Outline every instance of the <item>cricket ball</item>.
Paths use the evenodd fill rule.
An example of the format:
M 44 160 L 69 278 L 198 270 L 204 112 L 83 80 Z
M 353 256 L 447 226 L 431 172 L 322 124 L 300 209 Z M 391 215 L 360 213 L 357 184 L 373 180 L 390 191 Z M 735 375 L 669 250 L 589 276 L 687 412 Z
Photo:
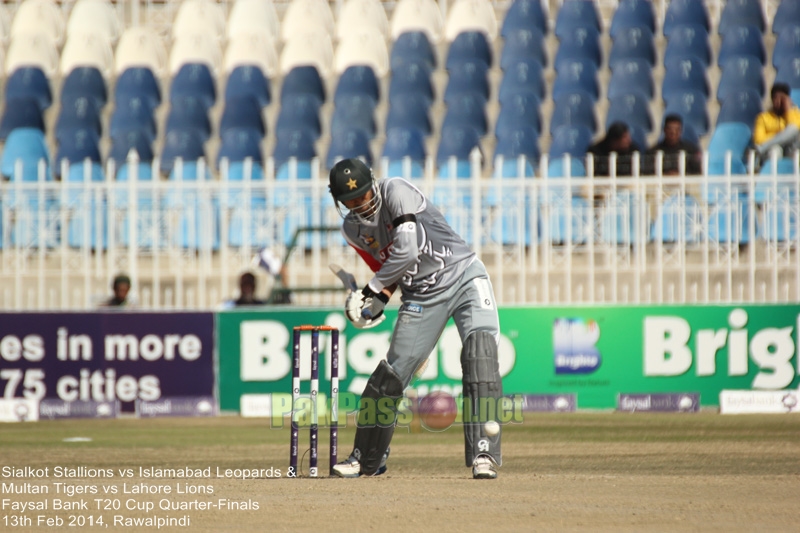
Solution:
M 440 431 L 446 429 L 452 425 L 456 418 L 457 414 L 457 407 L 456 402 L 453 396 L 443 391 L 433 391 L 420 399 L 419 403 L 418 412 L 423 426 L 429 430 Z

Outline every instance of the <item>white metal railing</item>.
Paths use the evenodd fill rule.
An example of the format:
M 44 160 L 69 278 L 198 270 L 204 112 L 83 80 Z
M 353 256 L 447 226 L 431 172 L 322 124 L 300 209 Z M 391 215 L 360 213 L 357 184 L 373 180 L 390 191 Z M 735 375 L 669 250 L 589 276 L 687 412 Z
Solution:
M 487 264 L 500 304 L 744 302 L 800 301 L 800 172 L 795 158 L 793 175 L 755 174 L 752 163 L 746 175 L 727 174 L 722 176 L 550 177 L 483 177 L 479 152 L 470 161 L 471 178 L 436 178 L 432 161 L 426 163 L 423 178 L 412 178 Z M 131 275 L 140 305 L 150 308 L 211 308 L 236 294 L 236 278 L 263 246 L 283 257 L 298 226 L 338 226 L 341 220 L 327 192 L 327 178 L 314 161 L 310 178 L 275 179 L 272 162 L 264 166 L 266 179 L 230 181 L 223 163 L 220 177 L 193 181 L 177 175 L 177 179 L 138 180 L 134 171 L 128 181 L 113 181 L 113 168 L 107 168 L 103 181 L 93 181 L 90 166 L 84 166 L 84 181 L 0 181 L 0 309 L 85 309 L 109 294 L 109 281 L 121 270 Z M 326 265 L 333 261 L 348 266 L 364 282 L 370 274 L 336 232 L 303 236 L 287 265 L 289 286 L 324 287 L 334 283 Z M 338 305 L 341 294 L 297 293 L 295 302 L 310 305 Z M 547 176 L 547 157 L 539 163 L 539 176 Z

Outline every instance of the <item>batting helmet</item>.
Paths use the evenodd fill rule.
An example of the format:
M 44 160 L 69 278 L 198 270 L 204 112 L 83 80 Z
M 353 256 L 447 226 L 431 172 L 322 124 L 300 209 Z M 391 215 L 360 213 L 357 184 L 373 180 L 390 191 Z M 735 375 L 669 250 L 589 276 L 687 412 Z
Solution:
M 336 202 L 342 202 L 360 197 L 364 195 L 372 188 L 374 181 L 372 173 L 369 167 L 359 159 L 353 158 L 348 159 L 344 159 L 336 163 L 330 172 L 329 181 L 329 190 Z

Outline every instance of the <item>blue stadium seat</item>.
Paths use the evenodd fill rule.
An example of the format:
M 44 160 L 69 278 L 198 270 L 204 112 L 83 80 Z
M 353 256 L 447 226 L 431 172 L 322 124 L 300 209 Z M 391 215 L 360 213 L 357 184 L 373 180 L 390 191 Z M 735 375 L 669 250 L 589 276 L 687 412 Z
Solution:
M 550 129 L 551 135 L 555 134 L 556 130 L 562 126 L 585 126 L 594 134 L 597 130 L 597 123 L 594 106 L 594 101 L 589 94 L 584 91 L 573 91 L 575 92 L 563 93 L 554 101 L 554 108 L 551 116 Z
M 12 131 L 5 140 L 0 167 L 3 176 L 13 181 L 34 182 L 39 180 L 39 162 L 44 161 L 44 179 L 48 180 L 52 179 L 50 167 L 50 158 L 43 131 L 33 128 L 19 128 Z M 20 175 L 15 178 L 15 171 L 18 160 L 20 165 Z
M 196 98 L 205 106 L 206 110 L 210 109 L 216 102 L 216 89 L 214 79 L 208 66 L 202 63 L 186 63 L 179 70 L 172 79 L 170 86 L 170 101 L 174 101 L 179 98 L 184 97 L 192 97 Z
M 168 181 L 207 181 L 210 179 L 209 168 L 204 162 L 201 164 L 200 160 L 180 160 L 176 159 L 168 177 Z
M 713 205 L 710 210 L 707 223 L 707 233 L 709 241 L 722 245 L 743 245 L 749 243 L 750 239 L 749 230 L 749 204 L 744 196 L 734 195 L 733 197 Z
M 508 98 L 514 94 L 521 92 L 532 91 L 540 100 L 544 98 L 546 94 L 544 77 L 542 65 L 534 59 L 519 59 L 517 62 L 505 68 L 499 89 L 498 99 L 501 104 Z
M 107 89 L 104 78 L 98 69 L 94 67 L 75 67 L 66 77 L 61 88 L 60 97 L 62 103 L 73 101 L 77 98 L 82 97 L 86 97 L 91 98 L 97 110 L 101 111 L 106 104 L 108 99 Z
M 730 190 L 725 180 L 720 181 L 710 180 L 703 182 L 701 195 L 710 204 L 723 204 L 730 201 L 732 198 L 744 193 L 745 191 L 741 189 L 741 184 L 731 183 Z M 710 177 L 728 176 L 728 169 L 727 156 L 719 157 L 709 158 L 707 172 Z M 735 176 L 742 176 L 747 174 L 747 170 L 745 165 L 741 159 L 732 155 L 730 161 L 730 175 Z
M 646 241 L 649 236 L 645 228 L 649 221 L 642 220 L 637 208 L 638 199 L 633 191 L 619 191 L 606 197 L 599 209 L 600 227 L 599 240 L 604 243 L 629 246 L 640 242 L 643 234 Z
M 630 132 L 633 143 L 643 150 L 646 150 L 648 146 L 647 139 L 648 132 L 640 125 L 636 124 L 629 124 Z
M 691 91 L 675 92 L 671 94 L 667 103 L 664 113 L 665 115 L 674 114 L 680 115 L 683 119 L 684 124 L 689 124 L 695 131 L 698 135 L 705 135 L 709 129 L 708 105 L 705 96 L 698 91 Z
M 706 32 L 710 32 L 710 26 L 708 13 L 703 2 L 695 0 L 671 0 L 666 11 L 663 28 L 663 32 L 665 36 L 670 37 L 672 31 L 675 27 L 687 24 L 698 24 L 704 28 Z
M 466 60 L 480 60 L 486 63 L 489 68 L 493 63 L 492 50 L 485 34 L 479 31 L 464 31 L 457 35 L 455 39 L 451 42 L 447 52 L 445 67 L 449 70 L 459 63 Z
M 589 94 L 596 100 L 599 96 L 599 87 L 597 75 L 597 67 L 589 60 L 572 60 L 563 62 L 559 67 L 554 83 L 552 91 L 552 98 L 557 99 L 561 94 L 573 92 L 577 90 L 585 91 Z
M 436 161 L 439 168 L 438 175 L 441 177 L 467 177 L 472 173 L 469 164 L 469 155 L 474 148 L 479 147 L 479 137 L 477 131 L 473 128 L 466 126 L 451 126 L 453 127 L 443 128 L 439 145 L 437 149 Z M 455 158 L 457 170 L 455 176 L 451 175 L 449 166 L 450 158 Z
M 261 137 L 264 137 L 266 133 L 266 128 L 262 113 L 262 109 L 255 97 L 251 95 L 243 95 L 243 96 L 226 100 L 220 123 L 219 129 L 221 137 L 228 129 L 239 128 L 248 128 L 258 131 Z
M 593 228 L 592 211 L 586 200 L 578 196 L 568 197 L 558 196 L 550 199 L 546 202 L 547 206 L 544 211 L 539 213 L 540 218 L 539 227 L 542 239 L 557 244 L 565 244 L 569 242 L 576 244 L 583 244 L 592 236 Z M 582 164 L 574 159 L 572 166 L 572 177 L 585 176 L 585 169 L 583 174 L 579 173 L 582 168 Z M 551 166 L 558 172 L 558 161 L 552 161 Z
M 291 95 L 282 95 L 281 105 L 276 124 L 276 130 L 293 130 L 301 128 L 309 130 L 317 139 L 321 134 L 321 125 L 319 113 L 320 100 L 315 95 L 311 94 L 296 93 Z
M 271 85 L 269 80 L 263 73 L 259 67 L 252 65 L 242 65 L 234 68 L 228 76 L 225 88 L 225 101 L 227 101 L 247 96 L 251 96 L 255 98 L 261 108 L 268 106 L 271 102 Z
M 800 22 L 800 1 L 796 0 L 784 0 L 779 3 L 772 22 L 772 32 L 777 35 L 779 34 L 788 27 L 795 26 Z
M 151 140 L 145 132 L 138 130 L 129 130 L 123 132 L 112 138 L 112 142 L 111 149 L 108 156 L 108 160 L 114 160 L 117 168 L 121 168 L 121 166 L 127 162 L 128 156 L 131 150 L 135 150 L 138 156 L 139 161 L 149 166 L 154 158 L 154 154 Z
M 94 131 L 87 129 L 74 130 L 60 138 L 59 141 L 55 159 L 55 174 L 58 178 L 61 174 L 61 169 L 64 159 L 70 164 L 77 163 L 82 163 L 87 159 L 96 163 L 101 163 L 101 158 L 99 150 L 99 138 Z
M 555 161 L 561 159 L 566 154 L 574 158 L 583 160 L 592 141 L 593 134 L 589 128 L 581 125 L 577 126 L 560 126 L 553 134 L 552 142 L 549 150 L 550 164 L 552 165 Z
M 575 28 L 589 28 L 594 30 L 599 33 L 602 29 L 600 21 L 600 17 L 596 7 L 595 2 L 589 2 L 582 0 L 565 0 L 561 5 L 556 17 L 555 30 L 556 36 L 560 39 Z
M 796 241 L 798 233 L 798 217 L 796 209 L 794 207 L 794 200 L 780 198 L 766 209 L 764 215 L 764 221 L 760 228 L 757 225 L 757 231 L 760 237 L 768 241 L 777 242 Z
M 559 37 L 559 46 L 555 58 L 555 67 L 557 71 L 561 71 L 561 63 L 565 61 L 582 60 L 590 60 L 598 69 L 602 63 L 602 52 L 599 39 L 600 35 L 595 29 L 583 27 L 579 27 L 568 31 Z M 583 0 L 573 0 L 574 2 Z
M 423 64 L 410 62 L 399 65 L 393 69 L 389 87 L 389 99 L 390 103 L 396 97 L 403 94 L 417 93 L 425 97 L 429 106 L 434 98 L 434 91 L 430 72 Z
M 251 160 L 246 160 L 242 161 L 236 161 L 229 163 L 227 175 L 227 179 L 230 181 L 245 181 L 249 179 L 253 181 L 263 181 L 265 177 L 262 163 L 255 162 Z
M 195 188 L 192 182 L 199 181 L 205 181 L 209 179 L 208 169 L 206 165 L 202 165 L 195 159 L 177 162 L 170 172 L 169 181 L 174 182 L 179 180 L 190 183 L 184 184 L 170 184 L 166 194 L 165 203 L 170 215 L 167 221 L 166 235 L 172 245 L 187 249 L 205 249 L 218 250 L 220 245 L 219 230 L 219 203 L 205 199 L 201 189 Z
M 695 144 L 700 145 L 700 141 L 699 136 L 692 126 L 688 124 L 684 124 L 683 128 L 682 139 L 686 141 L 691 142 Z M 663 122 L 662 124 L 662 138 L 663 136 Z M 660 137 L 659 140 L 663 140 Z
M 160 230 L 160 225 L 156 221 L 159 215 L 159 210 L 155 209 L 155 203 L 152 190 L 148 187 L 138 187 L 136 193 L 136 216 L 130 211 L 132 201 L 127 187 L 121 187 L 114 191 L 114 196 L 112 206 L 123 213 L 115 232 L 115 242 L 121 246 L 128 247 L 131 242 L 131 219 L 135 220 L 136 228 L 136 245 L 143 248 L 153 248 L 157 242 L 164 243 L 165 239 Z M 117 182 L 126 182 L 134 179 L 138 182 L 151 182 L 153 178 L 152 164 L 146 163 L 141 163 L 133 165 L 123 162 L 117 171 L 116 178 Z
M 800 89 L 800 55 L 797 58 L 784 61 L 778 68 L 775 79 L 776 82 L 780 82 L 787 83 L 793 90 Z
M 32 67 L 21 67 L 14 70 L 8 78 L 6 83 L 4 99 L 6 101 L 22 98 L 33 98 L 37 103 L 41 112 L 49 108 L 52 103 L 52 94 L 49 82 L 41 68 L 30 66 Z
M 259 164 L 263 163 L 263 157 L 261 147 L 261 142 L 262 138 L 259 131 L 251 128 L 230 128 L 221 133 L 221 143 L 219 151 L 217 155 L 217 167 L 220 168 L 220 162 L 223 158 L 227 158 L 230 163 L 242 162 L 249 158 L 255 163 Z
M 204 141 L 201 135 L 195 130 L 173 130 L 167 132 L 165 138 L 164 145 L 160 160 L 160 169 L 162 173 L 171 174 L 175 164 L 175 159 L 182 158 L 186 168 L 187 163 L 196 162 L 199 158 L 205 158 Z M 185 168 L 184 171 L 189 170 Z
M 424 31 L 406 31 L 399 35 L 392 46 L 390 57 L 390 66 L 392 71 L 406 63 L 421 63 L 426 65 L 429 71 L 437 67 L 437 62 L 436 53 Z
M 480 95 L 476 93 L 461 93 L 452 97 L 447 104 L 447 108 L 444 119 L 445 123 L 462 122 L 472 125 L 481 136 L 486 135 L 488 128 L 488 123 L 486 113 L 486 100 Z
M 72 163 L 69 165 L 68 174 L 66 181 L 71 182 L 82 182 L 86 181 L 95 182 L 101 182 L 105 180 L 105 175 L 102 167 L 99 162 L 85 160 L 81 162 Z
M 332 168 L 337 161 L 346 158 L 352 158 L 357 157 L 363 159 L 366 164 L 371 167 L 373 163 L 373 159 L 368 135 L 362 129 L 352 129 L 340 133 L 336 136 L 331 138 L 326 163 L 327 168 Z
M 147 135 L 151 142 L 156 139 L 156 124 L 152 109 L 146 98 L 136 97 L 132 97 L 126 100 L 117 100 L 115 108 L 111 116 L 109 128 L 110 137 L 115 138 L 127 131 L 140 131 Z
M 761 98 L 754 90 L 741 90 L 728 95 L 720 107 L 719 113 L 717 119 L 717 125 L 730 122 L 737 122 L 751 127 L 754 123 L 756 117 L 762 110 Z
M 448 70 L 449 77 L 444 96 L 445 103 L 449 103 L 453 97 L 461 93 L 468 92 L 474 92 L 482 95 L 484 99 L 488 100 L 489 94 L 488 68 L 485 63 L 479 60 L 465 60 L 456 64 Z
M 565 155 L 551 159 L 548 164 L 547 175 L 548 178 L 561 178 L 569 176 L 574 177 L 586 177 L 587 173 L 583 158 L 572 156 L 565 154 Z M 564 196 L 565 191 L 560 187 L 550 187 L 547 193 L 547 197 L 551 199 L 555 197 Z M 569 162 L 569 169 L 566 168 Z M 544 193 L 541 198 L 544 199 Z
M 101 117 L 100 116 L 94 100 L 89 97 L 81 96 L 83 97 L 75 97 L 68 101 L 62 103 L 55 127 L 55 136 L 57 140 L 73 131 L 81 129 L 86 129 L 94 131 L 99 138 L 102 133 Z
M 612 38 L 616 36 L 620 30 L 633 27 L 647 27 L 653 35 L 656 29 L 655 20 L 655 14 L 651 0 L 620 0 L 612 17 L 611 24 L 609 32 Z
M 731 58 L 741 56 L 754 56 L 763 64 L 766 59 L 766 54 L 761 32 L 753 26 L 737 26 L 729 29 L 724 35 L 721 42 L 718 54 L 718 65 L 722 66 Z
M 429 113 L 429 102 L 423 94 L 417 93 L 411 93 L 398 95 L 390 99 L 389 108 L 386 119 L 386 129 L 397 127 L 417 128 L 426 136 L 431 134 L 432 128 Z
M 68 245 L 73 248 L 106 249 L 108 244 L 107 211 L 107 199 L 98 197 L 91 189 L 69 189 L 67 193 L 66 204 L 69 214 L 66 232 Z M 103 169 L 99 162 L 91 162 L 87 160 L 80 163 L 73 163 L 69 165 L 66 181 L 76 183 L 89 181 L 97 183 L 105 180 Z
M 651 66 L 647 61 L 640 59 L 633 59 L 629 60 L 621 60 L 615 63 L 612 69 L 612 74 L 609 81 L 607 94 L 610 99 L 627 93 L 632 90 L 637 91 L 645 95 L 651 100 L 654 95 L 654 83 Z
M 119 181 L 128 181 L 133 179 L 134 171 L 135 169 L 137 180 L 152 180 L 153 176 L 152 165 L 148 163 L 141 163 L 134 165 L 128 163 L 124 163 L 117 169 L 116 180 Z
M 317 156 L 315 145 L 315 137 L 312 132 L 306 129 L 284 130 L 276 129 L 276 142 L 273 152 L 273 156 L 275 163 L 275 168 L 279 169 L 283 166 L 292 158 L 294 158 L 301 162 L 308 163 Z
M 670 35 L 664 53 L 664 62 L 665 66 L 671 63 L 676 59 L 691 56 L 695 56 L 701 60 L 706 66 L 710 65 L 712 56 L 708 32 L 704 27 L 698 24 L 686 24 L 675 27 Z
M 334 95 L 334 105 L 338 104 L 340 98 L 354 94 L 368 96 L 377 104 L 380 100 L 380 90 L 378 80 L 372 67 L 364 65 L 355 65 L 347 68 L 341 75 L 337 83 Z
M 374 111 L 374 101 L 371 96 L 360 94 L 352 94 L 344 96 L 340 96 L 333 113 L 331 120 L 331 136 L 336 136 L 350 129 L 361 129 L 367 134 L 370 139 L 374 138 L 377 132 Z
M 499 137 L 504 136 L 523 127 L 532 127 L 538 136 L 541 132 L 540 102 L 537 96 L 531 92 L 520 92 L 508 98 L 501 105 L 501 109 L 495 124 L 495 136 Z
M 717 125 L 712 135 L 708 148 L 709 157 L 713 159 L 724 159 L 726 152 L 730 151 L 733 158 L 742 159 L 746 149 L 750 142 L 752 135 L 752 131 L 750 126 L 746 124 L 735 122 L 726 122 Z
M 778 68 L 790 60 L 800 58 L 800 21 L 798 21 L 798 25 L 794 25 L 784 28 L 778 35 L 773 49 L 772 62 L 773 67 Z
M 227 204 L 220 202 L 220 208 L 230 210 L 228 233 L 228 245 L 235 247 L 241 247 L 247 245 L 254 247 L 263 247 L 269 245 L 263 231 L 265 226 L 263 218 L 271 210 L 267 198 L 266 191 L 261 186 L 255 186 L 248 188 L 231 183 L 228 187 Z M 262 166 L 251 161 L 245 162 L 234 162 L 229 165 L 227 177 L 230 182 L 240 182 L 248 180 L 255 181 L 264 181 L 264 175 Z M 249 212 L 241 207 L 249 204 Z M 245 235 L 245 228 L 248 228 L 248 236 Z
M 424 167 L 426 155 L 425 143 L 423 134 L 416 128 L 397 128 L 388 129 L 386 133 L 386 141 L 383 148 L 382 158 L 388 159 L 388 176 L 403 176 L 411 178 L 421 178 L 424 174 Z M 404 158 L 410 159 L 409 175 L 405 176 Z
M 503 38 L 507 38 L 511 32 L 521 29 L 535 29 L 544 34 L 548 32 L 548 22 L 547 17 L 542 7 L 541 0 L 515 0 L 509 8 L 506 14 L 502 24 L 500 33 Z
M 632 92 L 627 94 L 609 99 L 609 106 L 605 121 L 606 129 L 612 123 L 616 121 L 621 121 L 631 126 L 639 126 L 647 132 L 651 132 L 653 128 L 653 121 L 650 114 L 649 103 L 649 99 L 641 93 Z
M 683 58 L 667 65 L 662 86 L 662 98 L 666 103 L 672 93 L 683 92 L 689 90 L 700 91 L 704 96 L 709 97 L 709 85 L 706 73 L 706 67 L 699 58 L 691 56 Z
M 525 159 L 525 176 L 533 176 L 535 166 L 538 162 L 540 155 L 538 144 L 538 134 L 534 128 L 523 126 L 506 133 L 497 139 L 494 155 L 495 162 L 499 156 L 504 159 L 501 168 L 495 170 L 495 175 L 506 177 L 513 177 L 518 175 L 518 158 L 522 155 Z
M 735 27 L 749 25 L 755 27 L 762 34 L 766 28 L 764 16 L 761 4 L 761 0 L 727 0 L 722 11 L 718 27 L 718 32 L 723 35 L 731 29 Z
M 701 207 L 695 198 L 690 195 L 673 194 L 658 206 L 654 224 L 651 233 L 651 239 L 666 243 L 674 243 L 678 242 L 689 243 L 699 242 L 704 227 Z
M 312 96 L 319 100 L 320 104 L 326 101 L 326 93 L 323 81 L 315 66 L 299 66 L 293 68 L 284 76 L 281 88 L 280 101 L 282 105 L 287 98 L 302 95 L 307 95 Z
M 0 140 L 5 140 L 11 131 L 18 128 L 34 128 L 44 132 L 45 128 L 42 112 L 35 98 L 15 98 L 12 100 L 6 100 L 2 116 L 0 119 Z
M 509 32 L 505 38 L 500 58 L 500 66 L 504 71 L 520 60 L 536 61 L 542 66 L 547 66 L 547 52 L 544 40 L 544 34 L 536 29 L 529 28 L 527 29 L 517 29 Z
M 652 66 L 655 64 L 656 56 L 653 33 L 648 28 L 642 27 L 630 27 L 632 28 L 621 29 L 614 37 L 609 59 L 609 66 L 613 69 L 615 64 L 620 61 L 624 61 L 634 59 L 642 59 L 648 62 Z
M 718 85 L 717 98 L 720 102 L 724 101 L 727 96 L 732 93 L 741 90 L 755 90 L 762 98 L 765 93 L 765 88 L 762 63 L 754 56 L 738 56 L 730 59 L 722 66 L 722 74 Z
M 137 99 L 146 104 L 151 112 L 159 106 L 162 100 L 160 87 L 152 71 L 146 67 L 131 67 L 123 71 L 117 79 L 114 91 L 114 97 L 116 105 L 119 108 L 132 99 Z
M 165 130 L 167 134 L 171 131 L 176 130 L 195 130 L 202 138 L 205 143 L 211 136 L 211 125 L 208 113 L 208 109 L 202 99 L 194 96 L 185 96 L 176 96 L 170 100 L 170 109 L 166 121 Z

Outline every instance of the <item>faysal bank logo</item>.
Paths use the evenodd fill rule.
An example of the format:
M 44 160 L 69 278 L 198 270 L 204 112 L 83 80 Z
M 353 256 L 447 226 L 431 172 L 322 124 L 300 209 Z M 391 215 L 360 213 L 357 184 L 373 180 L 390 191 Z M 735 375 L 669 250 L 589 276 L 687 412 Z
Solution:
M 588 374 L 597 370 L 601 362 L 601 357 L 596 345 L 600 335 L 599 325 L 593 319 L 585 320 L 581 318 L 559 318 L 554 321 L 553 331 L 554 365 L 556 374 Z

